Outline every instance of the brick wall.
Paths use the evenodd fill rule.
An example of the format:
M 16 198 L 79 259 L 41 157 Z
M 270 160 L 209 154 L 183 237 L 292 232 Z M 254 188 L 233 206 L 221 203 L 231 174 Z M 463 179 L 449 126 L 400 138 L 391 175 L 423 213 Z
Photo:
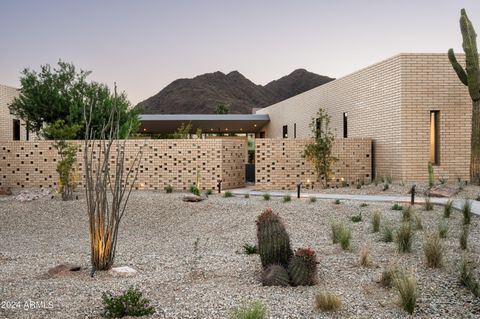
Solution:
M 318 186 L 317 175 L 310 162 L 303 157 L 304 146 L 311 140 L 307 139 L 257 139 L 255 161 L 256 178 L 255 188 L 262 190 L 291 190 L 296 189 L 297 183 L 302 182 L 304 186 L 314 183 Z M 361 182 L 369 183 L 371 180 L 371 139 L 363 138 L 349 138 L 345 139 L 336 139 L 332 152 L 338 160 L 333 166 L 333 176 L 334 180 L 330 181 L 331 186 L 339 184 L 343 181 L 349 184 L 355 184 Z
M 137 187 L 145 189 L 161 190 L 167 185 L 171 185 L 178 190 L 186 190 L 197 181 L 197 172 L 200 172 L 201 189 L 216 189 L 218 180 L 222 179 L 224 189 L 244 186 L 245 177 L 246 139 L 227 140 L 217 139 L 200 140 L 195 138 L 186 140 L 128 140 L 126 146 L 126 166 L 131 163 L 138 151 L 142 146 L 142 160 L 138 175 Z M 58 179 L 56 171 L 56 165 L 59 158 L 55 149 L 49 141 L 24 142 L 20 141 L 0 142 L 0 186 L 8 186 L 20 188 L 27 187 L 56 187 Z M 82 167 L 82 154 L 78 153 L 77 176 L 83 176 Z M 80 150 L 83 142 L 77 141 Z M 78 185 L 82 186 L 82 178 Z

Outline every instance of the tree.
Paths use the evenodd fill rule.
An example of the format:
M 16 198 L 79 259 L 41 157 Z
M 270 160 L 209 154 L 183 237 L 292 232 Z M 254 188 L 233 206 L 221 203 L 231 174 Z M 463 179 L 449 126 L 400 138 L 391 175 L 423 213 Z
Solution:
M 319 181 L 322 183 L 323 187 L 327 187 L 333 163 L 338 160 L 332 154 L 332 150 L 335 138 L 329 127 L 330 121 L 330 117 L 321 107 L 317 113 L 316 118 L 313 118 L 310 127 L 314 138 L 312 143 L 305 144 L 304 155 L 307 160 L 311 161 L 317 174 Z
M 28 130 L 43 136 L 48 139 L 54 138 L 45 131 L 45 127 L 59 120 L 63 120 L 65 125 L 71 127 L 79 124 L 79 129 L 73 139 L 82 139 L 85 133 L 85 125 L 83 115 L 83 111 L 89 101 L 95 99 L 97 103 L 92 111 L 91 127 L 96 129 L 96 133 L 108 119 L 113 103 L 122 114 L 120 126 L 120 136 L 124 138 L 126 131 L 130 128 L 137 129 L 139 124 L 138 118 L 139 110 L 132 110 L 125 94 L 123 93 L 114 97 L 106 85 L 94 82 L 87 82 L 87 78 L 92 72 L 83 70 L 77 71 L 73 64 L 59 61 L 57 69 L 48 65 L 41 66 L 39 72 L 27 68 L 22 71 L 22 75 L 20 79 L 21 85 L 19 97 L 15 98 L 9 106 L 10 112 L 15 116 L 25 121 Z
M 93 98 L 90 102 L 90 107 L 84 109 L 85 134 L 83 151 L 87 212 L 89 218 L 91 249 L 92 276 L 96 270 L 107 270 L 111 268 L 114 261 L 120 223 L 124 215 L 127 202 L 136 181 L 141 158 L 141 147 L 129 166 L 125 168 L 126 140 L 121 140 L 121 126 L 123 114 L 117 103 L 118 99 L 115 85 L 113 103 L 109 115 L 99 131 L 95 131 L 95 128 L 91 125 L 94 118 L 94 111 L 95 105 L 98 101 Z M 125 139 L 129 136 L 130 130 L 126 130 Z M 99 136 L 98 140 L 93 139 L 94 136 Z
M 477 35 L 470 20 L 467 15 L 465 9 L 461 9 L 460 25 L 463 41 L 462 45 L 465 55 L 466 68 L 464 69 L 458 62 L 455 56 L 453 49 L 449 49 L 448 56 L 453 68 L 461 82 L 468 87 L 469 92 L 472 102 L 472 115 L 471 138 L 470 173 L 470 179 L 473 184 L 480 185 L 480 75 L 479 58 L 476 40 Z
M 216 107 L 215 114 L 228 114 L 229 112 L 229 106 L 224 104 L 221 104 Z

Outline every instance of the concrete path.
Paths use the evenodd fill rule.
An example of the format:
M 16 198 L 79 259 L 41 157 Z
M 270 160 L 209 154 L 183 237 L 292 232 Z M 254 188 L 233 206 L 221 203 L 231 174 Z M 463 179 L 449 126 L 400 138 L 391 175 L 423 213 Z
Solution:
M 386 195 L 363 195 L 341 194 L 308 193 L 302 192 L 300 196 L 302 198 L 314 197 L 318 199 L 345 200 L 350 200 L 364 202 L 380 202 L 403 203 L 410 203 L 411 199 L 410 196 Z M 262 196 L 267 193 L 274 197 L 282 197 L 289 194 L 293 199 L 297 197 L 297 193 L 285 191 L 285 192 L 276 191 L 268 192 L 256 191 L 249 188 L 238 188 L 229 190 L 233 195 L 241 196 L 248 194 L 251 196 Z M 471 210 L 473 214 L 480 216 L 480 202 L 475 200 L 471 200 Z M 437 205 L 444 205 L 448 202 L 448 198 L 435 198 L 431 197 L 431 203 Z M 461 199 L 455 199 L 453 202 L 453 207 L 459 210 L 464 206 L 465 200 Z M 415 199 L 415 204 L 424 204 L 425 200 L 424 197 L 416 196 Z

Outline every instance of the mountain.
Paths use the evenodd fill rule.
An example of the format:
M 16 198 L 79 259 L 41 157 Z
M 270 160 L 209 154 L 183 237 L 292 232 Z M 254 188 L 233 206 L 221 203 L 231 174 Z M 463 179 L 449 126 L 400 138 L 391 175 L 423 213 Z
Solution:
M 250 114 L 253 108 L 259 108 L 268 106 L 333 80 L 332 78 L 315 74 L 299 68 L 288 75 L 273 81 L 264 86 L 255 84 L 237 71 L 233 71 L 227 74 L 220 72 L 209 73 L 197 76 L 191 79 L 179 79 L 174 81 L 155 95 L 139 103 L 136 107 L 142 108 L 142 114 L 214 114 L 217 106 L 221 104 L 229 105 L 229 114 Z

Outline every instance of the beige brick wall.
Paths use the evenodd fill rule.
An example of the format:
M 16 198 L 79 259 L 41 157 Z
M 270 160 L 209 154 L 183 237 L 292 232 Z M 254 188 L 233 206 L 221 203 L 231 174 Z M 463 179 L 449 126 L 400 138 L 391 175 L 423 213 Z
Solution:
M 197 178 L 197 171 L 200 172 L 201 184 L 202 189 L 216 189 L 218 180 L 224 180 L 223 188 L 244 187 L 245 173 L 246 139 L 231 140 L 213 139 L 209 140 L 190 139 L 186 140 L 128 140 L 126 146 L 126 166 L 131 163 L 141 146 L 143 153 L 136 186 L 143 189 L 162 190 L 167 185 L 171 185 L 178 190 L 185 190 L 195 183 Z M 58 179 L 56 171 L 56 165 L 59 158 L 50 141 L 23 142 L 19 141 L 0 142 L 0 186 L 7 186 L 19 188 L 27 187 L 56 187 Z M 83 176 L 82 167 L 83 158 L 80 152 L 77 167 L 78 176 Z M 80 148 L 83 142 L 77 141 Z M 83 177 L 80 181 L 80 186 L 82 185 Z
M 296 189 L 296 185 L 300 182 L 305 186 L 314 184 L 319 187 L 316 173 L 310 162 L 303 157 L 304 147 L 311 139 L 257 139 L 256 141 L 255 188 L 261 190 L 291 190 Z M 338 160 L 333 166 L 333 176 L 334 180 L 330 181 L 330 186 L 341 185 L 343 180 L 350 185 L 363 182 L 368 183 L 371 181 L 371 149 L 372 141 L 367 138 L 340 138 L 335 141 L 332 153 Z
M 391 176 L 396 179 L 411 180 L 425 180 L 427 176 L 427 169 L 429 149 L 429 110 L 440 110 L 441 122 L 440 136 L 441 160 L 440 166 L 435 167 L 437 177 L 444 176 L 450 179 L 468 177 L 471 112 L 471 105 L 466 88 L 460 83 L 450 65 L 446 54 L 400 54 L 393 57 L 321 86 L 256 112 L 269 114 L 271 122 L 265 128 L 267 138 L 282 137 L 282 125 L 288 125 L 288 137 L 293 139 L 295 123 L 297 139 L 310 136 L 309 123 L 321 106 L 332 116 L 332 128 L 338 136 L 343 137 L 343 113 L 348 111 L 348 137 L 363 137 L 372 138 L 374 150 L 373 159 L 376 176 Z
M 9 113 L 8 105 L 12 102 L 15 97 L 18 97 L 19 93 L 17 89 L 15 88 L 3 85 L 0 84 L 0 141 L 9 141 L 13 140 L 13 123 L 14 117 Z M 21 140 L 25 140 L 26 136 L 25 123 L 21 120 L 20 136 Z

